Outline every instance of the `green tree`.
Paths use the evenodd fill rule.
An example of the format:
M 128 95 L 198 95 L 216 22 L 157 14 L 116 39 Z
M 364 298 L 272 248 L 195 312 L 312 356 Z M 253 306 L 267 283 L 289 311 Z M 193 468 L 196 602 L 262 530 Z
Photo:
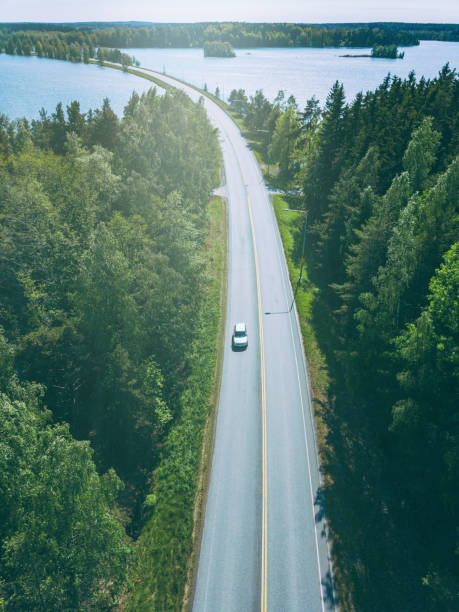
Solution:
M 264 95 L 262 90 L 257 90 L 254 96 L 250 96 L 250 103 L 248 107 L 246 118 L 246 123 L 249 129 L 254 130 L 261 130 L 269 116 L 271 111 L 271 105 Z
M 2 577 L 4 581 L 8 607 L 13 610 L 32 609 L 43 611 L 53 609 L 101 609 L 112 604 L 119 593 L 125 577 L 129 546 L 122 527 L 113 514 L 115 498 L 121 484 L 113 471 L 101 478 L 97 475 L 88 443 L 73 441 L 66 425 L 50 427 L 45 425 L 43 416 L 23 402 L 11 401 L 4 395 L 0 397 L 1 459 L 1 489 L 2 526 L 1 530 L 2 552 Z
M 459 305 L 459 243 L 455 243 L 447 253 L 443 264 L 431 280 L 428 307 L 421 315 L 397 340 L 396 347 L 401 358 L 399 378 L 404 396 L 394 407 L 391 429 L 396 436 L 404 473 L 402 493 L 406 506 L 406 511 L 426 539 L 428 549 L 441 549 L 442 555 L 436 557 L 424 579 L 424 585 L 429 591 L 438 611 L 454 609 L 455 589 L 454 567 L 457 569 L 457 544 L 456 521 L 459 510 L 456 492 L 459 475 L 459 415 L 457 407 L 457 399 L 459 392 Z M 433 533 L 429 529 L 432 520 L 440 521 L 442 529 Z
M 42 388 L 37 384 L 20 382 L 14 370 L 14 346 L 8 344 L 0 329 L 0 582 L 3 599 L 10 610 L 89 609 L 103 609 L 114 602 L 123 584 L 130 547 L 122 526 L 116 517 L 115 500 L 122 484 L 112 471 L 101 477 L 97 474 L 88 443 L 73 440 L 66 425 L 49 425 L 50 413 L 41 407 Z
M 372 204 L 369 204 L 367 197 L 370 193 L 364 190 L 371 189 L 372 194 L 377 184 L 379 161 L 378 149 L 371 147 L 356 167 L 344 170 L 332 190 L 329 200 L 329 208 L 320 227 L 320 233 L 314 249 L 318 265 L 325 285 L 332 283 L 334 286 L 345 281 L 345 255 L 355 240 L 355 232 L 360 230 L 372 211 Z
M 236 89 L 232 90 L 228 99 L 228 102 L 233 109 L 239 114 L 244 118 L 247 112 L 248 100 L 247 94 L 244 89 L 234 90 Z
M 81 113 L 79 101 L 73 101 L 67 108 L 67 127 L 68 131 L 72 132 L 79 136 L 83 136 L 85 129 L 85 118 L 84 113 Z
M 272 161 L 278 162 L 279 166 L 279 177 L 283 182 L 288 183 L 294 175 L 295 171 L 295 152 L 300 134 L 300 122 L 298 114 L 293 106 L 289 106 L 279 117 L 276 122 L 272 142 L 269 149 L 269 154 Z
M 303 188 L 305 197 L 306 207 L 313 223 L 320 221 L 328 206 L 328 200 L 331 190 L 339 175 L 340 169 L 341 148 L 343 143 L 344 127 L 343 120 L 345 104 L 345 96 L 343 86 L 337 82 L 333 86 L 327 98 L 319 130 L 320 132 L 318 142 L 308 159 L 308 165 L 305 170 Z
M 110 150 L 114 149 L 118 134 L 119 126 L 119 122 L 117 117 L 110 105 L 108 98 L 105 98 L 101 110 L 96 110 L 94 114 L 94 118 L 90 133 L 91 141 L 92 144 L 98 144 Z
M 64 150 L 66 139 L 66 123 L 62 103 L 58 103 L 56 107 L 56 111 L 52 114 L 51 121 L 51 145 L 55 153 L 62 154 Z
M 301 122 L 304 130 L 307 131 L 311 130 L 312 128 L 316 126 L 321 116 L 320 102 L 314 95 L 311 98 L 307 100 L 303 113 L 301 115 Z
M 395 178 L 390 188 L 375 208 L 372 215 L 362 229 L 357 234 L 360 240 L 351 247 L 351 253 L 347 261 L 347 273 L 351 278 L 357 294 L 370 290 L 372 286 L 371 282 L 379 267 L 384 264 L 387 250 L 387 245 L 394 225 L 397 220 L 401 210 L 405 207 L 411 194 L 411 188 L 407 172 Z
M 436 154 L 440 144 L 441 134 L 432 127 L 433 121 L 432 117 L 426 117 L 419 128 L 413 132 L 412 138 L 407 148 L 403 157 L 403 164 L 409 175 L 413 191 L 419 191 L 426 187 L 426 180 L 436 160 Z

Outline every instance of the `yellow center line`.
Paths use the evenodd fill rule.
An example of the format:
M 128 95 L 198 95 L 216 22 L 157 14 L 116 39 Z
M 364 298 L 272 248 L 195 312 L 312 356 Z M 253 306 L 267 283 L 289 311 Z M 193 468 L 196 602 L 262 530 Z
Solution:
M 251 230 L 254 254 L 256 278 L 259 328 L 261 379 L 262 436 L 262 535 L 261 558 L 261 583 L 260 606 L 261 612 L 267 612 L 267 501 L 267 492 L 268 488 L 267 475 L 266 407 L 265 361 L 264 356 L 263 324 L 262 313 L 261 288 L 256 240 L 252 209 L 250 198 L 247 192 L 247 201 Z M 247 188 L 247 183 L 243 169 L 238 155 L 231 139 L 229 139 L 235 155 L 245 185 Z
M 267 608 L 267 460 L 266 437 L 266 396 L 265 373 L 264 350 L 262 313 L 260 278 L 256 242 L 255 231 L 251 204 L 249 196 L 247 196 L 248 207 L 253 241 L 256 276 L 259 326 L 260 353 L 261 369 L 261 389 L 262 411 L 262 548 L 261 555 L 262 559 L 261 570 L 261 612 L 266 612 Z

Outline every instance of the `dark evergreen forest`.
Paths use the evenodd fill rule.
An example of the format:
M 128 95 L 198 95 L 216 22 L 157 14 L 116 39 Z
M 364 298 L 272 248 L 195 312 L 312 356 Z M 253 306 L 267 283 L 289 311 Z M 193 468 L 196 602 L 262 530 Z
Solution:
M 387 78 L 377 90 L 357 97 L 353 103 L 345 105 L 343 87 L 337 83 L 330 93 L 314 137 L 318 140 L 306 157 L 302 178 L 304 202 L 309 214 L 310 227 L 308 255 L 310 277 L 319 288 L 315 319 L 332 378 L 327 424 L 329 429 L 325 468 L 329 475 L 330 511 L 339 576 L 346 585 L 358 610 L 426 610 L 448 612 L 456 608 L 459 572 L 457 520 L 458 513 L 459 419 L 459 78 L 446 66 L 435 80 Z
M 303 281 L 315 295 L 312 323 L 327 364 L 330 381 L 327 400 L 321 411 L 327 429 L 322 449 L 325 489 L 322 501 L 331 521 L 336 574 L 344 610 L 451 612 L 458 609 L 459 569 L 457 519 L 459 515 L 459 205 L 459 78 L 447 65 L 434 80 L 387 77 L 375 91 L 359 95 L 347 104 L 342 84 L 335 83 L 322 110 L 313 97 L 300 112 L 293 97 L 286 101 L 281 91 L 272 104 L 259 92 L 248 98 L 243 90 L 231 92 L 232 108 L 239 114 L 265 162 L 271 165 L 271 181 L 289 190 L 292 208 L 304 207 L 308 214 L 306 258 L 309 280 Z M 295 259 L 301 258 L 302 225 L 298 229 Z
M 11 610 L 109 610 L 126 587 L 126 578 L 151 473 L 157 467 L 169 431 L 180 418 L 182 393 L 190 371 L 190 349 L 206 283 L 204 242 L 209 196 L 218 182 L 219 153 L 216 136 L 201 105 L 195 105 L 182 93 L 159 95 L 153 90 L 139 97 L 134 92 L 120 121 L 105 100 L 102 108 L 83 115 L 77 101 L 65 109 L 59 104 L 51 117 L 43 111 L 38 121 L 0 119 L 0 608 Z

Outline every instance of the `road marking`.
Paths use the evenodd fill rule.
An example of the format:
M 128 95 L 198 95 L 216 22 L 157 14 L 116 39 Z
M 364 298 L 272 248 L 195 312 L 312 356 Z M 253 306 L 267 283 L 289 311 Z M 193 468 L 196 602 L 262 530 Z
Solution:
M 267 493 L 268 488 L 267 473 L 266 410 L 266 383 L 265 370 L 264 349 L 262 309 L 261 294 L 261 288 L 255 230 L 251 202 L 247 190 L 246 192 L 249 217 L 251 228 L 255 265 L 257 293 L 260 351 L 262 422 L 262 532 L 261 569 L 260 608 L 261 612 L 267 612 L 267 601 L 268 597 L 267 588 Z M 229 141 L 232 147 L 246 188 L 247 184 L 244 172 L 238 155 L 231 139 L 229 137 Z
M 314 490 L 312 482 L 312 478 L 309 446 L 307 432 L 304 403 L 299 366 L 297 356 L 297 350 L 294 335 L 292 321 L 292 312 L 289 315 L 289 324 L 295 362 L 299 390 L 305 447 L 305 452 L 308 471 L 309 484 L 314 530 L 315 546 L 320 590 L 321 610 L 325 612 L 325 608 L 324 595 L 322 587 L 322 579 L 317 530 L 317 526 L 315 521 Z M 277 246 L 276 252 L 286 296 L 291 292 L 293 296 L 293 291 L 288 274 L 288 269 L 278 224 L 271 203 L 270 208 L 274 223 L 275 238 Z M 308 392 L 309 402 L 309 407 L 312 407 L 311 395 L 305 359 L 304 350 L 300 350 L 302 355 L 306 386 Z M 296 304 L 293 312 L 297 325 L 297 335 L 301 346 L 301 333 L 298 323 Z M 310 419 L 312 435 L 315 441 L 315 432 L 312 411 L 308 411 Z M 319 459 L 315 451 L 314 456 L 319 466 Z
M 247 181 L 237 152 L 232 140 L 223 128 L 229 142 L 234 152 L 235 158 L 239 167 L 246 191 L 248 211 L 251 228 L 252 239 L 254 255 L 257 291 L 257 297 L 259 328 L 260 356 L 262 420 L 262 533 L 260 607 L 261 612 L 267 612 L 267 602 L 268 598 L 267 587 L 267 502 L 268 495 L 267 464 L 266 406 L 266 384 L 265 369 L 262 309 L 261 294 L 261 288 L 255 230 L 251 202 L 247 190 Z
M 247 193 L 247 201 L 253 242 L 256 276 L 259 326 L 260 353 L 261 369 L 261 388 L 262 410 L 262 543 L 261 576 L 261 595 L 260 606 L 261 612 L 267 612 L 267 456 L 266 433 L 266 386 L 265 373 L 264 350 L 261 291 L 258 259 L 257 252 L 255 232 L 252 210 L 250 199 Z M 241 168 L 242 175 L 245 183 L 244 175 Z

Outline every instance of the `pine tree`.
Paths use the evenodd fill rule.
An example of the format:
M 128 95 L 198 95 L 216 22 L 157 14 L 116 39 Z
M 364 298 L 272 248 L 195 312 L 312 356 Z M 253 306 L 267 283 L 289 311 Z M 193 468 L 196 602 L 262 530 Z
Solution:
M 328 207 L 328 198 L 332 188 L 340 173 L 340 153 L 344 128 L 343 117 L 345 106 L 345 98 L 343 86 L 337 82 L 333 86 L 328 96 L 322 116 L 322 120 L 319 130 L 319 139 L 318 144 L 310 158 L 306 169 L 303 188 L 306 208 L 310 214 L 312 223 L 320 222 Z

